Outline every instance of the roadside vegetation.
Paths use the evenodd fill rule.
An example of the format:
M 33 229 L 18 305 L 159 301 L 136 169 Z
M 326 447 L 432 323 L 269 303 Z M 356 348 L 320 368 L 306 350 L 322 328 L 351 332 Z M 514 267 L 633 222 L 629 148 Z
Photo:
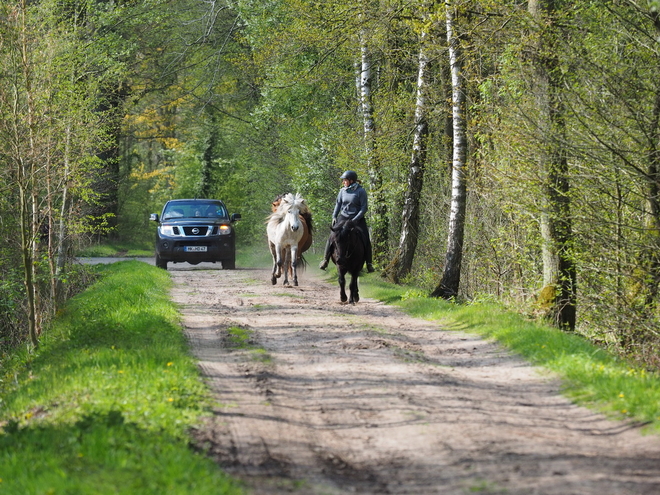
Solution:
M 80 257 L 150 257 L 154 255 L 154 250 L 153 239 L 140 242 L 114 242 L 94 243 L 80 250 L 77 254 Z
M 221 472 L 213 462 L 190 447 L 188 433 L 212 407 L 211 399 L 190 355 L 180 325 L 180 315 L 167 296 L 171 282 L 166 272 L 136 260 L 92 267 L 97 282 L 69 301 L 43 336 L 39 349 L 4 355 L 0 364 L 0 492 L 12 494 L 49 493 L 148 494 L 241 494 L 241 487 Z M 444 329 L 464 331 L 494 340 L 561 379 L 568 397 L 617 419 L 646 424 L 655 433 L 660 427 L 660 376 L 632 365 L 581 337 L 534 321 L 489 302 L 458 303 L 427 297 L 425 290 L 388 283 L 376 275 L 361 277 L 362 294 L 400 307 L 411 315 L 439 322 Z M 231 332 L 231 345 L 253 352 L 256 360 L 269 359 L 251 344 L 249 333 L 238 327 Z M 259 249 L 239 252 L 239 266 L 268 266 L 268 258 Z M 310 271 L 317 260 L 315 254 L 309 254 Z M 328 280 L 335 284 L 335 270 L 330 270 Z
M 213 462 L 190 448 L 188 432 L 211 408 L 211 401 L 188 349 L 180 325 L 180 315 L 167 294 L 171 283 L 167 273 L 147 264 L 135 261 L 94 266 L 99 281 L 69 301 L 42 338 L 39 348 L 30 352 L 20 352 L 0 362 L 0 493 L 14 494 L 81 493 L 110 494 L 236 494 L 242 491 Z

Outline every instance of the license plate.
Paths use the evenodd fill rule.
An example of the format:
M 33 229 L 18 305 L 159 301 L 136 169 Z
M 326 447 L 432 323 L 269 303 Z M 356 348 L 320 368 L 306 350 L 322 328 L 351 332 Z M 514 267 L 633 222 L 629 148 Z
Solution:
M 187 252 L 206 252 L 207 250 L 207 246 L 185 246 L 184 250 Z

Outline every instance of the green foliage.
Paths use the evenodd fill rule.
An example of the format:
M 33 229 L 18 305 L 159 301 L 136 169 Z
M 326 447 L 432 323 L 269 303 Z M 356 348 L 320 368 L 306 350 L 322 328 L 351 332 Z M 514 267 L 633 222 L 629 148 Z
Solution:
M 170 283 L 167 273 L 141 262 L 127 261 L 97 268 L 102 278 L 97 283 L 71 300 L 46 335 L 40 348 L 32 354 L 20 354 L 2 363 L 0 435 L 0 489 L 9 493 L 83 492 L 106 493 L 238 493 L 228 479 L 218 471 L 211 461 L 191 452 L 188 446 L 187 432 L 210 407 L 210 399 L 187 349 L 176 309 L 167 296 Z
M 451 134 L 448 125 L 450 98 L 443 3 L 386 1 L 354 3 L 289 0 L 219 2 L 159 1 L 90 5 L 46 1 L 34 6 L 30 23 L 37 80 L 53 83 L 38 101 L 52 106 L 38 118 L 39 136 L 49 136 L 60 161 L 68 140 L 61 138 L 68 122 L 74 122 L 75 212 L 115 207 L 111 191 L 99 190 L 99 175 L 116 172 L 117 217 L 69 217 L 70 231 L 87 234 L 105 224 L 122 242 L 152 243 L 154 226 L 147 218 L 171 198 L 210 196 L 224 200 L 231 211 L 243 214 L 237 226 L 239 245 L 265 245 L 265 219 L 276 194 L 299 191 L 307 199 L 316 220 L 318 249 L 322 248 L 342 170 L 355 169 L 369 189 L 369 178 L 356 76 L 362 46 L 369 50 L 375 76 L 372 97 L 375 126 L 375 157 L 382 186 L 369 197 L 382 196 L 388 217 L 369 223 L 375 234 L 387 228 L 389 248 L 398 245 L 413 131 L 420 33 L 427 31 L 426 47 L 430 60 L 429 135 L 417 252 L 408 282 L 427 288 L 435 287 L 443 272 L 450 190 Z M 547 213 L 547 179 L 541 154 L 551 143 L 568 156 L 572 231 L 569 260 L 577 266 L 579 278 L 579 332 L 626 352 L 640 353 L 652 367 L 657 365 L 660 306 L 658 239 L 652 227 L 652 158 L 657 152 L 654 106 L 658 89 L 657 31 L 651 14 L 657 2 L 610 4 L 586 1 L 558 4 L 545 30 L 529 15 L 525 2 L 457 2 L 456 28 L 462 33 L 466 88 L 469 104 L 469 193 L 461 284 L 462 297 L 489 296 L 528 313 L 544 283 L 540 218 Z M 562 80 L 561 105 L 565 107 L 566 137 L 546 140 L 534 80 L 540 57 L 556 60 L 555 78 Z M 96 154 L 121 133 L 116 171 Z M 17 261 L 16 235 L 2 235 L 12 247 L 3 248 L 8 266 Z M 3 49 L 17 39 L 3 24 Z M 112 114 L 124 116 L 120 125 Z

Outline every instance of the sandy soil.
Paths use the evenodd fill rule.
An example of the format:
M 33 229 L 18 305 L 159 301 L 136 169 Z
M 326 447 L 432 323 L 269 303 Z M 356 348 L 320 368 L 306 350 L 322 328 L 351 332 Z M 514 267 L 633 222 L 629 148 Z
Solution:
M 185 329 L 200 366 L 219 403 L 212 418 L 195 432 L 197 441 L 226 471 L 243 480 L 253 494 L 340 494 L 462 494 L 475 493 L 585 495 L 660 494 L 660 437 L 642 435 L 636 426 L 606 420 L 603 416 L 575 405 L 559 394 L 560 383 L 494 344 L 464 333 L 443 330 L 437 324 L 408 317 L 396 309 L 368 299 L 355 306 L 340 305 L 337 285 L 324 282 L 318 269 L 309 268 L 296 289 L 270 285 L 268 269 L 217 270 L 175 265 L 170 269 L 176 285 L 171 296 L 182 307 Z M 230 342 L 227 331 L 234 326 L 252 331 L 251 349 L 239 349 Z

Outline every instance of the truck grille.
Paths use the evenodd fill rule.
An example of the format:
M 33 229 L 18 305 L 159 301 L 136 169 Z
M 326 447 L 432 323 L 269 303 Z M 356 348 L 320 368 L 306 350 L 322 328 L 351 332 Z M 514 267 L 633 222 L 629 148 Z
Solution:
M 186 226 L 182 227 L 185 236 L 190 236 L 194 237 L 197 236 L 201 237 L 206 236 L 211 234 L 213 227 L 211 226 L 201 225 L 203 226 Z

